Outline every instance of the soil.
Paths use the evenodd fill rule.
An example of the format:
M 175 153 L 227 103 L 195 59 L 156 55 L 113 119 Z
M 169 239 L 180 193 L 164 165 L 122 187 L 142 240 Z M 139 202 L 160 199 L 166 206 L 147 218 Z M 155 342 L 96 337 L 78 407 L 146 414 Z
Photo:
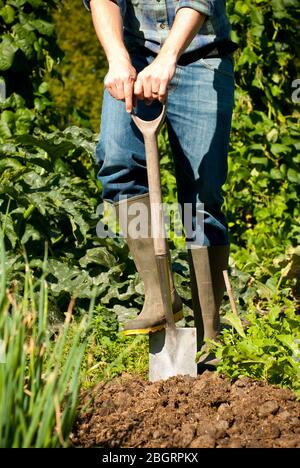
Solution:
M 115 448 L 119 447 L 176 448 L 300 448 L 300 403 L 292 392 L 245 378 L 232 383 L 226 378 L 212 372 L 207 371 L 197 378 L 185 377 L 173 377 L 166 381 L 152 383 L 137 377 L 126 375 L 106 383 L 101 383 L 88 393 L 82 394 L 81 405 L 81 414 L 75 424 L 72 439 L 73 444 L 86 448 L 91 447 Z

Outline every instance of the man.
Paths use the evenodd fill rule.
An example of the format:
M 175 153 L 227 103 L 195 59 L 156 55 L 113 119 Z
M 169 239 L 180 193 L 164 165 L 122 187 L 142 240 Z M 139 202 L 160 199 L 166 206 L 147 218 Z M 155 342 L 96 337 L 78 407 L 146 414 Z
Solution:
M 149 209 L 149 202 L 144 145 L 142 136 L 132 121 L 130 114 L 136 104 L 142 118 L 151 120 L 155 107 L 167 100 L 166 119 L 176 172 L 178 191 L 178 200 L 181 207 L 188 203 L 192 207 L 193 225 L 196 233 L 202 229 L 202 241 L 197 235 L 189 240 L 189 257 L 193 303 L 199 346 L 208 338 L 215 338 L 220 330 L 219 308 L 224 294 L 223 269 L 227 268 L 229 249 L 227 223 L 221 209 L 223 201 L 221 190 L 227 175 L 227 158 L 232 115 L 234 82 L 232 52 L 235 48 L 230 39 L 230 25 L 226 15 L 225 0 L 196 0 L 192 1 L 170 0 L 119 0 L 84 0 L 85 5 L 91 10 L 95 30 L 107 56 L 109 70 L 105 79 L 105 89 L 102 113 L 100 140 L 96 152 L 100 168 L 98 176 L 103 186 L 103 198 L 116 207 L 121 227 L 126 228 L 133 204 L 138 202 Z M 150 333 L 165 326 L 165 322 L 151 236 L 144 238 L 128 234 L 127 241 L 138 271 L 144 282 L 145 290 L 145 301 L 143 309 L 139 316 L 125 324 L 124 331 L 128 334 Z M 176 321 L 182 318 L 182 304 L 174 286 L 172 275 L 170 271 L 174 317 Z M 120 216 L 120 211 L 125 202 L 127 216 Z M 210 357 L 204 354 L 201 362 L 212 363 Z M 197 220 L 203 218 L 202 228 Z

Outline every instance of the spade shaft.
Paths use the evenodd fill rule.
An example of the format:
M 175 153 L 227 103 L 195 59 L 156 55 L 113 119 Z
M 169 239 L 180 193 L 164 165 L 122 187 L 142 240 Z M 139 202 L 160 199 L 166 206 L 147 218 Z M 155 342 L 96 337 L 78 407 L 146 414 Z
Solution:
M 169 271 L 169 257 L 165 231 L 159 161 L 157 136 L 162 124 L 164 120 L 166 108 L 163 106 L 161 113 L 157 118 L 151 121 L 145 121 L 141 119 L 136 115 L 132 114 L 133 120 L 143 135 L 145 145 L 148 181 L 151 215 L 152 236 L 154 244 L 154 249 L 161 288 L 161 294 L 166 324 L 166 329 L 149 335 L 150 361 L 149 376 L 151 381 L 163 379 L 179 374 L 183 375 L 188 374 L 193 376 L 197 376 L 196 354 L 197 350 L 196 343 L 196 330 L 193 328 L 177 328 L 174 321 L 172 305 Z
M 145 149 L 146 153 L 148 182 L 151 213 L 152 239 L 153 237 L 154 248 L 160 281 L 163 304 L 167 325 L 170 329 L 175 328 L 172 307 L 171 293 L 169 271 L 169 259 L 164 222 L 164 218 L 160 177 L 160 172 L 158 151 L 157 134 L 161 124 L 160 123 L 155 131 L 144 132 Z M 164 116 L 164 110 L 160 117 L 162 123 Z

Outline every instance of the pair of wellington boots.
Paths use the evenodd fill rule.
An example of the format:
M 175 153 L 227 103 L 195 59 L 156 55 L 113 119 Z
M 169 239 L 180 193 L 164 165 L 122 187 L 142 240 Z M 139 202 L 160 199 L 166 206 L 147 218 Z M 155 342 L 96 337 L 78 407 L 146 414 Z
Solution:
M 151 224 L 149 195 L 146 194 L 121 201 L 115 204 L 118 221 L 134 260 L 138 272 L 144 284 L 145 298 L 144 306 L 138 317 L 125 323 L 123 332 L 127 335 L 148 334 L 164 328 L 166 323 L 163 307 L 155 257 L 153 241 L 151 237 Z M 216 338 L 220 330 L 219 310 L 223 298 L 224 290 L 223 270 L 227 269 L 229 250 L 229 246 L 200 247 L 188 250 L 190 271 L 192 297 L 195 325 L 197 332 L 198 350 L 202 351 L 198 364 L 215 365 L 216 361 L 214 357 L 205 352 L 205 346 L 204 341 L 210 338 Z M 174 319 L 175 323 L 183 318 L 182 302 L 175 288 L 170 263 L 170 281 Z M 140 209 L 145 215 L 141 218 L 143 236 L 130 229 L 130 224 L 137 215 Z

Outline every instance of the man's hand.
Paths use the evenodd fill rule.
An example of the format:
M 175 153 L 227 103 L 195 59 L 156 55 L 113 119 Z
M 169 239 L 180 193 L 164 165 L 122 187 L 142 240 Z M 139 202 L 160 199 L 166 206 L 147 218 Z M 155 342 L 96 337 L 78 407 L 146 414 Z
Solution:
M 135 69 L 132 65 L 129 59 L 126 58 L 118 59 L 109 62 L 109 70 L 105 78 L 104 83 L 105 86 L 111 95 L 113 97 L 118 100 L 125 100 L 125 107 L 127 112 L 131 113 L 135 104 L 134 99 L 133 93 L 134 89 L 134 85 L 137 75 L 137 73 Z
M 174 75 L 176 70 L 176 58 L 165 56 L 163 54 L 159 54 L 155 60 L 138 74 L 134 87 L 134 94 L 138 99 L 145 100 L 150 103 L 154 100 L 158 100 L 163 103 L 166 99 L 168 90 L 168 86 Z
M 205 16 L 192 8 L 186 7 L 182 7 L 176 14 L 174 23 L 168 37 L 155 60 L 140 73 L 138 75 L 134 88 L 135 95 L 140 99 L 144 99 L 150 103 L 157 98 L 160 102 L 164 102 L 167 96 L 168 86 L 174 75 L 176 70 L 176 64 L 181 55 L 188 46 L 205 21 Z

